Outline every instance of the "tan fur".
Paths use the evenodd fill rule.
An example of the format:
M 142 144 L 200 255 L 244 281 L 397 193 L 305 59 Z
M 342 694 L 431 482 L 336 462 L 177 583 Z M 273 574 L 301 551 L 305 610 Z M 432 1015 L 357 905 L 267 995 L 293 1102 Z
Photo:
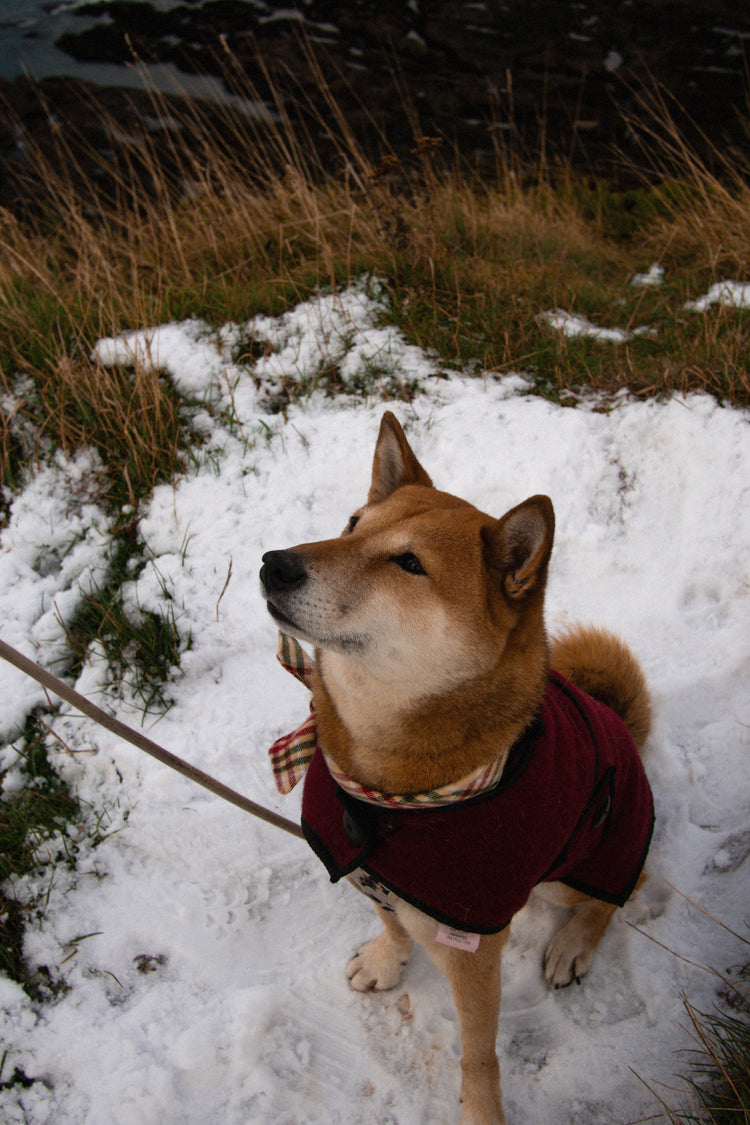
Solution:
M 341 537 L 275 553 L 276 581 L 265 580 L 268 608 L 284 630 L 317 646 L 314 694 L 320 744 L 337 766 L 356 781 L 390 793 L 422 792 L 454 781 L 509 750 L 538 710 L 546 685 L 550 654 L 544 623 L 544 592 L 554 533 L 554 514 L 548 497 L 534 496 L 497 520 L 450 494 L 437 491 L 414 455 L 395 417 L 388 412 L 381 422 L 367 504 L 356 513 Z M 450 983 L 459 1018 L 463 1052 L 462 1125 L 497 1125 L 504 1122 L 495 1042 L 500 1002 L 500 958 L 508 933 L 482 937 L 476 954 L 448 948 L 435 942 L 436 923 L 415 908 L 396 898 L 396 914 L 377 909 L 385 928 L 380 936 L 364 946 L 346 969 L 352 988 L 363 991 L 393 988 L 417 940 Z M 622 715 L 640 748 L 649 732 L 650 705 L 643 673 L 625 644 L 606 630 L 576 627 L 552 642 L 553 667 Z M 616 908 L 552 883 L 545 888 L 573 913 L 549 945 L 544 973 L 553 988 L 581 979 Z

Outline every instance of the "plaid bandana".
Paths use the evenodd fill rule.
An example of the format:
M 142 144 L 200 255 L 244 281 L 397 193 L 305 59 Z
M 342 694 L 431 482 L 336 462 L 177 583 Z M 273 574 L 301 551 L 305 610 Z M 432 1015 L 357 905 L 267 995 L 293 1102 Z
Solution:
M 432 808 L 467 800 L 495 786 L 499 781 L 505 765 L 507 755 L 503 754 L 488 765 L 479 767 L 458 781 L 424 793 L 400 795 L 386 794 L 361 785 L 342 773 L 326 758 L 327 767 L 337 784 L 347 793 L 370 804 L 412 808 Z M 317 726 L 314 708 L 311 702 L 311 714 L 297 729 L 275 741 L 269 751 L 277 789 L 283 794 L 288 794 L 303 777 L 317 749 Z M 277 658 L 284 668 L 310 689 L 314 663 L 294 638 L 280 633 Z
M 269 750 L 276 786 L 281 794 L 288 794 L 303 777 L 313 757 L 317 744 L 317 724 L 312 702 L 309 716 L 297 729 L 275 741 Z M 284 668 L 311 690 L 314 663 L 295 639 L 280 632 L 277 658 Z

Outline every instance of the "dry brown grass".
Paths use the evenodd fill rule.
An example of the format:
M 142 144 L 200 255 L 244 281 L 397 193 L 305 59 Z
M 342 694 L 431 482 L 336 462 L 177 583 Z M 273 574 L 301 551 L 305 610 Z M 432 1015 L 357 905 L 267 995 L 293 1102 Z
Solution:
M 648 395 L 701 389 L 742 405 L 750 403 L 748 313 L 716 308 L 709 316 L 685 312 L 684 303 L 721 278 L 745 279 L 750 259 L 750 195 L 748 167 L 725 159 L 722 176 L 695 158 L 661 103 L 644 105 L 643 136 L 662 162 L 662 183 L 626 193 L 559 179 L 555 187 L 508 156 L 491 184 L 451 167 L 435 139 L 416 136 L 411 161 L 397 160 L 384 139 L 377 157 L 363 152 L 320 74 L 326 120 L 291 122 L 279 95 L 274 119 L 187 103 L 180 127 L 126 136 L 110 121 L 111 153 L 102 157 L 85 138 L 63 127 L 44 150 L 27 137 L 29 157 L 26 212 L 0 214 L 0 358 L 7 393 L 25 376 L 24 405 L 14 404 L 40 433 L 64 448 L 87 441 L 98 445 L 131 501 L 179 467 L 180 424 L 176 396 L 164 378 L 103 368 L 89 358 L 98 337 L 196 314 L 214 324 L 279 311 L 320 286 L 337 288 L 365 272 L 385 278 L 392 297 L 392 317 L 415 342 L 439 352 L 447 364 L 530 372 L 542 393 L 560 396 L 581 385 Z M 586 315 L 602 326 L 654 326 L 657 334 L 612 347 L 555 333 L 539 321 L 539 312 L 557 307 Z M 0 417 L 0 457 L 6 481 L 19 454 L 17 431 L 6 410 Z M 658 259 L 667 271 L 667 283 L 658 289 L 632 289 L 630 277 Z M 174 107 L 154 93 L 153 116 L 165 123 Z M 228 78 L 244 96 L 253 96 L 227 59 Z M 326 131 L 326 153 L 317 151 L 315 126 Z

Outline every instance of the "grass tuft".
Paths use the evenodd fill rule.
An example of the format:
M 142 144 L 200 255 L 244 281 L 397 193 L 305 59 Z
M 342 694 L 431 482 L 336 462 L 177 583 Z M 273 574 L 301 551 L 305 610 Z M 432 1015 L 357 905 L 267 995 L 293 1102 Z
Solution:
M 85 592 L 76 612 L 61 624 L 65 633 L 70 672 L 74 677 L 79 674 L 88 658 L 91 645 L 95 645 L 106 661 L 112 682 L 120 689 L 124 685 L 143 710 L 143 718 L 150 714 L 163 715 L 171 705 L 166 683 L 179 666 L 182 653 L 190 648 L 192 637 L 181 635 L 170 591 L 161 579 L 163 610 L 157 612 L 132 604 L 131 587 L 147 564 L 132 522 L 122 526 L 114 545 L 106 576 L 99 584 Z
M 692 1072 L 688 1082 L 699 1108 L 696 1113 L 689 1112 L 681 1114 L 676 1120 L 715 1125 L 748 1125 L 750 1121 L 750 1007 L 745 999 L 734 1016 L 721 1011 L 699 1013 L 685 998 L 684 1005 L 699 1047 L 692 1058 Z
M 665 1111 L 657 1117 L 667 1119 L 672 1125 L 750 1125 L 750 972 L 750 964 L 727 970 L 726 974 L 686 961 L 695 967 L 702 969 L 722 982 L 717 1002 L 712 1012 L 699 1012 L 684 993 L 681 1000 L 689 1021 L 688 1029 L 696 1047 L 686 1053 L 690 1061 L 689 1073 L 683 1077 L 682 1107 L 676 1110 L 648 1084 L 644 1083 Z M 746 946 L 750 945 L 749 940 L 730 928 L 684 895 L 692 905 Z

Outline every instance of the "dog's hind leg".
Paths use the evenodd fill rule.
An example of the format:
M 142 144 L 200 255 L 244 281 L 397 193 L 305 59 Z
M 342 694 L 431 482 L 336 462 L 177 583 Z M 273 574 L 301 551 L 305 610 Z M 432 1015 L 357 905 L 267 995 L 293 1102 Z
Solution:
M 393 912 L 377 906 L 375 908 L 384 926 L 382 933 L 376 938 L 363 946 L 347 966 L 346 975 L 352 988 L 359 991 L 386 991 L 396 986 L 400 979 L 402 971 L 409 959 L 413 948 L 413 941 Z
M 555 988 L 566 987 L 575 981 L 579 983 L 589 970 L 596 949 L 617 907 L 580 895 L 581 901 L 573 907 L 573 915 L 553 937 L 546 951 L 544 963 L 545 974 L 548 984 Z
M 547 982 L 554 988 L 566 987 L 575 981 L 579 983 L 590 968 L 595 951 L 612 918 L 617 911 L 617 907 L 590 897 L 561 883 L 551 882 L 538 885 L 534 892 L 545 900 L 558 906 L 572 907 L 572 916 L 551 939 L 545 955 L 544 966 Z M 641 887 L 647 877 L 645 870 L 640 876 L 633 893 Z

